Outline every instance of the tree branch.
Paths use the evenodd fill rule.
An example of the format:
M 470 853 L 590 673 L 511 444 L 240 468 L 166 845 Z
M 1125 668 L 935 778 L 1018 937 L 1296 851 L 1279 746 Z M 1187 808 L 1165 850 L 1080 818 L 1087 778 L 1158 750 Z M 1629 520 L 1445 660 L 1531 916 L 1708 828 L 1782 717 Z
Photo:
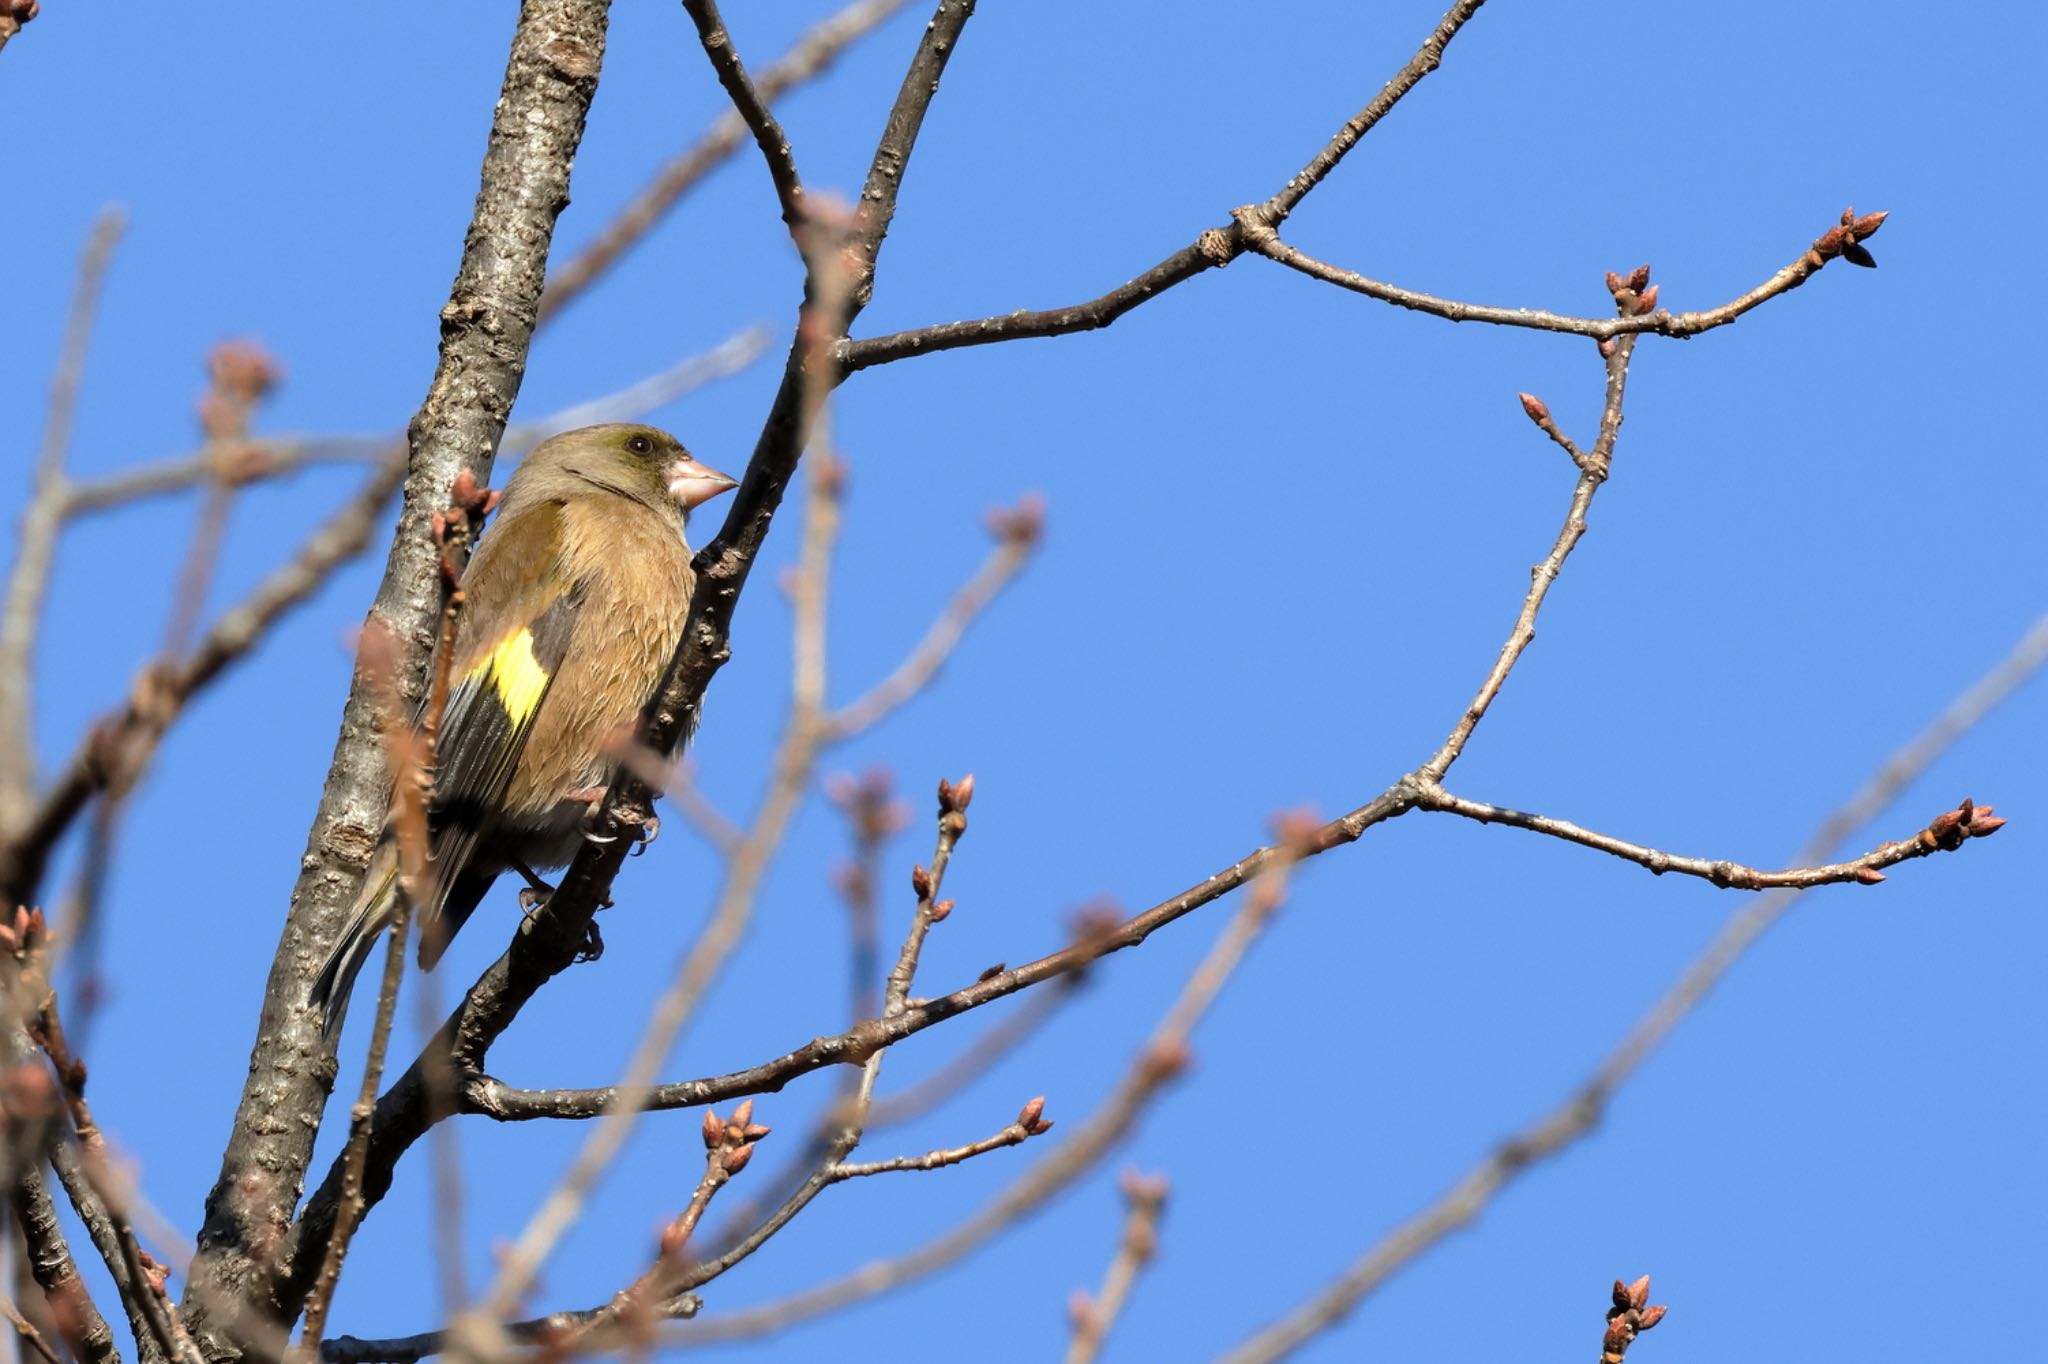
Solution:
M 69 486 L 65 467 L 87 355 L 108 268 L 125 225 L 125 213 L 111 208 L 102 210 L 90 230 L 81 258 L 51 391 L 30 494 L 0 617 L 0 832 L 10 831 L 25 817 L 34 793 L 35 767 L 30 705 L 34 645 Z M 0 11 L 0 45 L 16 19 Z
M 1498 823 L 1556 838 L 1631 861 L 1659 875 L 1669 872 L 1703 878 L 1718 887 L 1758 891 L 1770 889 L 1803 889 L 1848 882 L 1870 885 L 1884 881 L 1883 869 L 1907 860 L 1959 848 L 1967 838 L 1994 834 L 2006 821 L 1968 800 L 1937 818 L 1905 842 L 1887 842 L 1857 859 L 1818 866 L 1800 867 L 1779 871 L 1763 871 L 1728 861 L 1680 856 L 1592 831 L 1571 822 L 1457 797 L 1434 783 L 1421 784 L 1417 808 L 1456 815 L 1483 823 Z
M 1206 271 L 1227 265 L 1249 247 L 1244 230 L 1246 216 L 1270 229 L 1285 218 L 1372 128 L 1441 62 L 1444 49 L 1485 0 L 1459 0 L 1400 71 L 1358 114 L 1353 116 L 1277 194 L 1260 205 L 1237 210 L 1227 224 L 1205 230 L 1191 242 L 1121 286 L 1084 303 L 1040 311 L 1020 311 L 974 320 L 920 327 L 876 337 L 846 340 L 837 347 L 836 359 L 845 374 L 915 355 L 1024 338 L 1053 336 L 1106 327 L 1137 306 Z
M 438 550 L 427 533 L 429 518 L 444 505 L 458 470 L 467 468 L 484 483 L 523 375 L 556 217 L 567 203 L 570 168 L 600 71 L 608 7 L 605 0 L 524 0 L 485 154 L 478 197 L 442 325 L 440 356 L 433 382 L 411 426 L 405 507 L 371 616 L 389 628 L 400 645 L 395 676 L 408 699 L 418 695 L 440 605 Z M 374 846 L 386 802 L 386 777 L 376 734 L 375 700 L 358 677 L 345 709 L 333 760 L 266 989 L 251 1065 L 188 1285 L 187 1309 L 211 1359 L 232 1358 L 242 1348 L 209 1308 L 217 1302 L 268 1306 L 281 1265 L 277 1258 L 332 1079 L 318 1011 L 306 1003 L 311 976 L 338 935 Z
M 1858 218 L 1845 212 L 1843 225 L 1829 229 L 1797 259 L 1754 288 L 1717 308 L 1675 313 L 1660 308 L 1608 318 L 1579 317 L 1532 309 L 1506 308 L 1460 302 L 1386 284 L 1324 262 L 1284 242 L 1271 228 L 1255 221 L 1244 224 L 1243 247 L 1315 279 L 1397 306 L 1456 322 L 1474 322 L 1563 333 L 1603 340 L 1622 336 L 1651 335 L 1688 339 L 1728 324 L 1762 304 L 1803 284 L 1826 264 L 1875 233 L 1887 216 L 1883 211 Z
M 714 0 L 684 0 L 684 7 L 695 24 L 701 44 L 736 112 L 750 131 L 767 165 L 780 206 L 783 220 L 793 237 L 799 236 L 806 221 L 803 187 L 791 145 L 745 68 Z

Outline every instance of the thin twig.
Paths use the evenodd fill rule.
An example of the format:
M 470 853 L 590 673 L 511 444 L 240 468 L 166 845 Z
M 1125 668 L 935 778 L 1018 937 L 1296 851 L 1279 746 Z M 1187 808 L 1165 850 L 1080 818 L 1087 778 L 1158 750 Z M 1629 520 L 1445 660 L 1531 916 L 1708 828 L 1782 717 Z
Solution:
M 1820 866 L 1764 871 L 1728 861 L 1680 856 L 1599 833 L 1566 821 L 1457 797 L 1432 783 L 1419 783 L 1418 808 L 1453 814 L 1483 823 L 1497 823 L 1534 832 L 1607 853 L 1638 864 L 1655 874 L 1674 873 L 1702 878 L 1719 887 L 1757 891 L 1782 888 L 1803 889 L 1837 883 L 1877 884 L 1885 879 L 1881 870 L 1913 858 L 1958 848 L 1965 838 L 1995 833 L 2006 821 L 1991 814 L 1991 807 L 1970 804 L 1939 818 L 1906 841 L 1886 843 L 1856 859 Z
M 1528 1170 L 1571 1147 L 1598 1127 L 1614 1095 L 1755 943 L 1805 892 L 1783 890 L 1768 893 L 1730 918 L 1718 935 L 1580 1085 L 1546 1115 L 1506 1139 L 1435 1202 L 1388 1234 L 1323 1289 L 1226 1356 L 1228 1364 L 1261 1364 L 1284 1357 L 1343 1319 L 1391 1277 L 1454 1232 L 1475 1221 L 1502 1189 Z M 1887 759 L 1852 797 L 1826 818 L 1798 856 L 1799 861 L 1820 861 L 1884 809 L 1946 750 L 2048 662 L 2048 615 L 2034 623 L 2011 652 L 1962 694 L 1932 724 Z
M 801 233 L 806 218 L 803 187 L 791 145 L 741 60 L 714 0 L 684 0 L 684 7 L 695 24 L 701 44 L 733 106 L 753 136 L 770 173 L 785 224 L 794 237 Z
M 1495 307 L 1446 299 L 1384 283 L 1323 262 L 1282 241 L 1271 229 L 1254 230 L 1244 234 L 1245 248 L 1310 277 L 1403 308 L 1457 322 L 1475 322 L 1577 335 L 1601 340 L 1630 335 L 1653 335 L 1687 339 L 1726 325 L 1764 303 L 1803 284 L 1855 239 L 1823 236 L 1800 257 L 1751 290 L 1712 309 L 1676 313 L 1660 309 L 1641 314 L 1599 318 L 1571 316 L 1541 310 Z M 1880 224 L 1885 214 L 1868 215 Z M 1863 235 L 1877 231 L 1874 222 Z
M 1065 1364 L 1092 1364 L 1099 1356 L 1112 1326 L 1120 1315 L 1139 1274 L 1157 1253 L 1158 1227 L 1169 1187 L 1164 1177 L 1145 1177 L 1127 1171 L 1119 1181 L 1128 1208 L 1116 1252 L 1095 1295 L 1077 1294 L 1072 1306 L 1073 1332 Z
M 22 1313 L 12 1298 L 0 1292 L 0 1313 L 14 1330 L 20 1342 L 25 1345 L 47 1364 L 61 1364 L 60 1358 L 41 1333 Z
M 1019 310 L 975 320 L 919 327 L 876 337 L 846 340 L 837 348 L 837 361 L 847 373 L 921 354 L 1027 338 L 1041 338 L 1106 327 L 1131 310 L 1183 282 L 1230 263 L 1246 250 L 1245 219 L 1273 228 L 1301 201 L 1386 114 L 1438 66 L 1448 45 L 1484 0 L 1460 0 L 1392 79 L 1317 152 L 1269 201 L 1237 211 L 1226 224 L 1205 230 L 1189 243 L 1121 286 L 1084 303 L 1040 311 Z
M 35 770 L 30 704 L 35 640 L 52 567 L 68 486 L 65 468 L 89 346 L 109 266 L 125 225 L 125 212 L 110 207 L 101 211 L 90 230 L 82 252 L 54 377 L 31 489 L 0 616 L 0 831 L 10 830 L 24 817 L 33 794 Z

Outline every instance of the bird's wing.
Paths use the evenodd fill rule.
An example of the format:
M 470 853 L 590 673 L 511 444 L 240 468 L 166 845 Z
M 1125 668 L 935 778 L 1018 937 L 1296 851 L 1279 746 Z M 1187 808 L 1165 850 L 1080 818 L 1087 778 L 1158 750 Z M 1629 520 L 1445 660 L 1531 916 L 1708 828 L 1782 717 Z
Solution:
M 434 958 L 458 924 L 442 922 L 448 892 L 463 872 L 491 824 L 570 643 L 582 595 L 580 586 L 560 576 L 554 561 L 556 508 L 544 505 L 488 534 L 462 584 L 473 609 L 459 636 L 449 696 L 439 731 L 432 812 L 435 895 L 422 927 L 421 953 Z

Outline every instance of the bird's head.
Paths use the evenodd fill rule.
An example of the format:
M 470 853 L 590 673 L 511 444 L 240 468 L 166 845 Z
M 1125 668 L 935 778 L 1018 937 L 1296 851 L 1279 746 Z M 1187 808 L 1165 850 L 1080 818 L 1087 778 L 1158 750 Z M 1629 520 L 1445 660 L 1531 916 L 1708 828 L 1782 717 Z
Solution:
M 736 487 L 737 480 L 698 461 L 674 435 L 648 424 L 612 423 L 585 427 L 559 434 L 537 446 L 523 463 L 516 478 L 543 484 L 558 478 L 572 478 L 656 508 L 674 509 L 686 517 L 690 510 Z

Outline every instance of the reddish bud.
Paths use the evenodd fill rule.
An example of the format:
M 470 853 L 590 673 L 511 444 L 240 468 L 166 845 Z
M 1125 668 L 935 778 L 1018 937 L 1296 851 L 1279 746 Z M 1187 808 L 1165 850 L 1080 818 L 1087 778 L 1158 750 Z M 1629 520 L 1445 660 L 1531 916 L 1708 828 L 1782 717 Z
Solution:
M 701 1124 L 701 1135 L 706 1149 L 714 1149 L 722 1143 L 725 1129 L 725 1124 L 713 1110 L 707 1108 Z
M 1874 868 L 1864 867 L 1857 870 L 1854 874 L 1854 879 L 1864 885 L 1874 885 L 1882 882 L 1887 879 L 1884 874 Z
M 911 884 L 915 894 L 921 899 L 929 898 L 933 888 L 931 873 L 924 865 L 918 864 L 914 866 L 911 878 Z
M 1002 974 L 1007 968 L 1005 962 L 998 962 L 983 970 L 977 977 L 977 983 L 984 982 Z
M 1617 1278 L 1614 1282 L 1611 1292 L 1611 1300 L 1615 1309 L 1619 1311 L 1626 1311 L 1630 1305 L 1630 1288 L 1625 1282 Z
M 1843 246 L 1841 253 L 1843 260 L 1862 268 L 1875 269 L 1877 264 L 1873 255 L 1865 248 L 1859 244 L 1851 242 Z
M 1607 271 L 1604 277 L 1605 283 L 1611 294 L 1620 294 L 1627 286 L 1626 282 L 1622 276 L 1615 272 Z
M 1608 1353 L 1618 1356 L 1624 1351 L 1632 1339 L 1634 1333 L 1625 1316 L 1618 1316 L 1608 1324 L 1602 1344 Z
M 971 803 L 975 788 L 975 776 L 970 773 L 963 776 L 953 789 L 954 804 L 956 809 L 965 811 Z
M 1616 341 L 1612 338 L 1602 340 L 1598 344 L 1598 351 L 1603 359 L 1612 357 L 1616 350 Z
M 1636 1328 L 1639 1332 L 1653 1329 L 1664 1317 L 1668 1310 L 1667 1305 L 1657 1305 L 1646 1308 L 1642 1311 L 1639 1317 Z
M 750 1142 L 741 1145 L 726 1153 L 722 1159 L 721 1165 L 725 1173 L 729 1176 L 738 1174 L 749 1162 L 755 1146 Z
M 728 1125 L 733 1127 L 744 1128 L 751 1124 L 754 1104 L 753 1099 L 749 1098 L 741 1102 L 735 1110 Z
M 662 1230 L 659 1240 L 659 1249 L 663 1259 L 673 1259 L 680 1255 L 688 1240 L 688 1232 L 679 1219 L 668 1224 Z
M 1933 820 L 1928 827 L 1929 831 L 1938 835 L 1947 832 L 1964 821 L 1969 802 L 1965 802 L 1965 806 L 1943 812 Z
M 1038 1096 L 1027 1102 L 1020 1110 L 1015 1121 L 1017 1125 L 1029 1131 L 1039 1122 L 1042 1116 L 1046 1101 L 1044 1096 Z
M 1628 1306 L 1640 1310 L 1647 1304 L 1650 1288 L 1650 1276 L 1644 1275 L 1628 1287 Z
M 766 1125 L 750 1123 L 743 1127 L 742 1134 L 748 1143 L 755 1143 L 771 1134 L 772 1128 Z
M 1546 404 L 1540 399 L 1526 392 L 1518 393 L 1519 401 L 1531 421 L 1541 426 L 1551 420 L 1551 414 Z
M 1984 837 L 1989 836 L 2005 826 L 2008 821 L 2002 817 L 1994 816 L 1990 817 L 1980 817 L 1971 824 L 1970 833 L 1972 837 Z
M 1634 308 L 1635 314 L 1644 315 L 1655 311 L 1661 286 L 1657 285 L 1652 285 L 1640 294 Z
M 954 899 L 949 898 L 938 902 L 933 907 L 929 916 L 929 922 L 936 924 L 946 919 L 953 910 L 955 903 Z
M 1847 227 L 1853 224 L 1855 220 L 1855 215 L 1853 207 L 1845 207 L 1841 214 L 1839 221 L 1842 226 Z
M 1825 259 L 1832 258 L 1840 253 L 1847 234 L 1846 227 L 1833 227 L 1824 233 L 1813 242 L 1813 250 Z
M 1879 211 L 1864 216 L 1855 220 L 1850 227 L 1851 233 L 1859 240 L 1866 240 L 1877 232 L 1888 216 L 1888 211 Z

